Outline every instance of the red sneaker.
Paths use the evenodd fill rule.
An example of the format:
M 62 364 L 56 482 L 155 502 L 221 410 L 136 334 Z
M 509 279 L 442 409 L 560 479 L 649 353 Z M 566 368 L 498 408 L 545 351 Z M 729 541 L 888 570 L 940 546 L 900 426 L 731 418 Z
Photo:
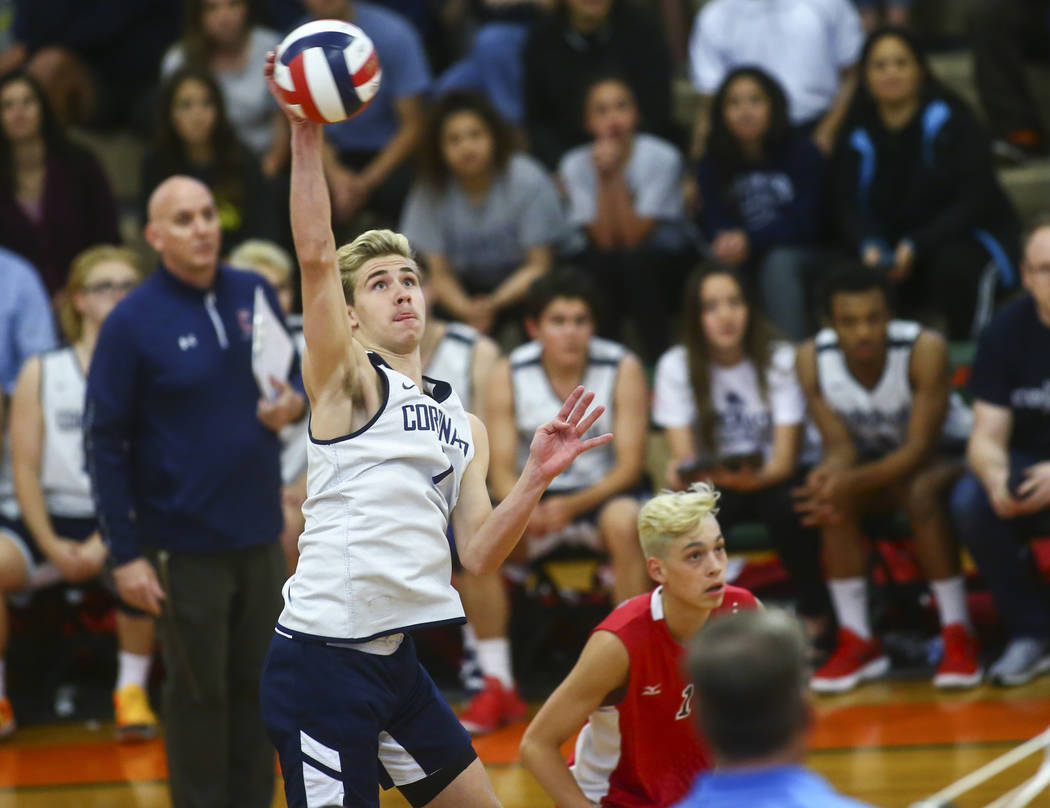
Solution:
M 506 689 L 496 677 L 484 676 L 484 688 L 477 693 L 459 717 L 462 725 L 472 734 L 477 735 L 493 732 L 505 724 L 523 719 L 527 713 L 527 705 L 520 697 L 517 688 Z
M 809 685 L 814 691 L 828 693 L 844 692 L 853 689 L 859 682 L 883 676 L 889 669 L 890 665 L 888 657 L 883 653 L 880 641 L 876 638 L 864 639 L 849 629 L 840 626 L 836 648 L 826 663 L 812 675 Z
M 934 686 L 938 688 L 966 688 L 978 685 L 983 677 L 983 671 L 979 659 L 979 647 L 975 636 L 961 623 L 954 623 L 944 627 L 941 633 L 944 651 L 933 681 Z
M 5 739 L 11 736 L 14 732 L 16 728 L 16 723 L 11 703 L 7 696 L 0 698 L 0 739 Z

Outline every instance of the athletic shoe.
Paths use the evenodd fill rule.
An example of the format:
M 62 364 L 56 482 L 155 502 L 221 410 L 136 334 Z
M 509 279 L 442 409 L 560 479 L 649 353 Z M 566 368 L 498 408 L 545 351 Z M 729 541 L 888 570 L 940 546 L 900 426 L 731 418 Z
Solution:
M 889 670 L 890 664 L 889 658 L 883 653 L 880 641 L 876 638 L 864 639 L 846 627 L 840 627 L 836 648 L 826 663 L 811 676 L 810 686 L 814 691 L 826 693 L 835 693 L 848 691 L 857 686 L 860 682 L 882 676 Z
M 11 703 L 8 697 L 0 697 L 0 739 L 5 739 L 11 736 L 14 732 L 16 728 L 16 723 Z
M 507 690 L 496 677 L 485 676 L 483 689 L 474 697 L 460 716 L 461 723 L 470 734 L 478 735 L 490 733 L 509 723 L 523 719 L 527 713 L 527 706 L 518 693 L 517 687 Z
M 995 684 L 1003 686 L 1014 686 L 1024 684 L 1040 674 L 1050 671 L 1050 641 L 1027 637 L 1012 639 L 1002 655 L 991 667 L 988 674 Z
M 977 640 L 973 633 L 962 623 L 953 623 L 942 628 L 943 655 L 933 680 L 934 686 L 938 688 L 965 688 L 977 686 L 983 677 L 983 671 L 979 659 L 979 648 Z
M 155 736 L 158 730 L 158 719 L 150 707 L 145 688 L 136 684 L 130 684 L 113 693 L 117 734 L 120 741 L 133 741 L 149 739 Z

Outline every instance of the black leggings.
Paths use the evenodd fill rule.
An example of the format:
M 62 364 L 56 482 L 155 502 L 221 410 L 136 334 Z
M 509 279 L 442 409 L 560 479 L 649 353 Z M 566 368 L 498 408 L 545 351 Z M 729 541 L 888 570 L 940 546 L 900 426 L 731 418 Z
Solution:
M 830 614 L 830 604 L 820 562 L 820 532 L 802 526 L 794 510 L 791 489 L 804 481 L 800 476 L 785 482 L 762 489 L 746 492 L 722 489 L 717 518 L 725 536 L 735 524 L 759 521 L 766 529 L 795 589 L 798 613 L 809 617 L 817 617 Z

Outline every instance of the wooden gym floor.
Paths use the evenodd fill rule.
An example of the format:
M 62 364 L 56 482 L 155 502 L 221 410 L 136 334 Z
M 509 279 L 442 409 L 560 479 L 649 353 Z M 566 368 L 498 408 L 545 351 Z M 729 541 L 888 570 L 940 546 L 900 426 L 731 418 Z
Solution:
M 903 807 L 936 791 L 1050 726 L 1050 676 L 1023 687 L 1003 690 L 988 686 L 960 693 L 938 693 L 925 681 L 873 683 L 846 695 L 820 698 L 809 764 L 848 794 L 885 808 Z M 124 747 L 112 741 L 112 725 L 64 724 L 23 729 L 0 748 L 0 808 L 165 808 L 170 805 L 164 781 L 166 775 L 162 743 L 158 740 Z M 553 804 L 517 762 L 517 745 L 524 727 L 521 723 L 476 741 L 476 748 L 487 765 L 498 795 L 506 808 L 549 808 Z M 1033 772 L 1042 755 L 1036 755 L 955 802 L 958 808 L 984 805 Z M 408 806 L 395 791 L 383 795 L 382 807 Z M 285 806 L 278 777 L 278 795 L 273 808 Z M 1050 805 L 1045 794 L 1032 805 Z

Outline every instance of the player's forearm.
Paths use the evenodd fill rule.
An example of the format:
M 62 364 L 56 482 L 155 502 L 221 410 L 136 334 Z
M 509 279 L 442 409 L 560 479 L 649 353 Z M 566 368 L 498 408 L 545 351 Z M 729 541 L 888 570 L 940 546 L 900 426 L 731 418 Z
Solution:
M 521 762 L 535 777 L 547 794 L 562 808 L 592 808 L 591 804 L 583 793 L 565 762 L 557 745 L 536 740 L 527 733 L 519 749 Z
M 334 238 L 331 229 L 331 205 L 328 188 L 325 178 L 323 155 L 324 146 L 323 131 L 319 124 L 298 124 L 292 127 L 291 148 L 292 158 L 290 198 L 294 201 L 290 208 L 292 232 L 301 270 L 306 273 L 330 269 L 335 250 Z
M 1009 454 L 1005 445 L 995 440 L 974 432 L 970 438 L 967 449 L 967 459 L 971 468 L 981 481 L 986 490 L 991 491 L 1003 483 L 1009 477 Z
M 925 444 L 919 445 L 906 444 L 900 448 L 875 461 L 861 465 L 852 472 L 853 486 L 858 492 L 874 491 L 908 478 L 918 469 L 922 462 L 928 455 L 929 449 Z
M 506 558 L 522 536 L 533 511 L 550 482 L 539 471 L 530 460 L 508 493 L 461 549 L 460 560 L 470 573 L 481 574 L 496 570 Z
M 48 555 L 56 535 L 47 512 L 45 497 L 39 481 L 39 468 L 34 469 L 32 465 L 13 462 L 12 473 L 16 496 L 23 521 L 44 553 Z

